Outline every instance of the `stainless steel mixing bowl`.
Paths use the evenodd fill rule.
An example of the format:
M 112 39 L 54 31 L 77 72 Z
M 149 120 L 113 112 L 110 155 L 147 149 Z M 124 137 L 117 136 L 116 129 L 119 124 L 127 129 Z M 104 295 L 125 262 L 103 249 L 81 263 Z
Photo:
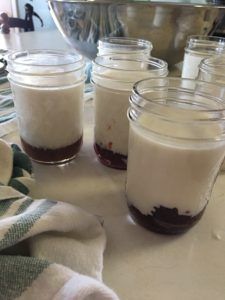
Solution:
M 146 39 L 151 41 L 153 45 L 152 55 L 165 60 L 172 66 L 183 59 L 185 45 L 187 36 L 197 34 L 207 35 L 216 23 L 220 14 L 225 8 L 211 4 L 202 0 L 196 0 L 194 4 L 189 1 L 189 3 L 179 0 L 172 0 L 172 2 L 153 1 L 145 0 L 147 1 L 105 0 L 83 0 L 78 1 L 74 0 L 49 0 L 49 5 L 51 13 L 57 26 L 65 38 L 71 45 L 85 56 L 91 58 L 95 58 L 97 51 L 97 43 L 100 38 L 104 36 L 122 36 Z

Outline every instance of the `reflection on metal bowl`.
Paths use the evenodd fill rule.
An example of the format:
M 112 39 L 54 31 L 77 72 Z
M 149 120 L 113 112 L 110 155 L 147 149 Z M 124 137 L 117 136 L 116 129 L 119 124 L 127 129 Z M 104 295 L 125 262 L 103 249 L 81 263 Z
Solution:
M 97 43 L 100 38 L 104 36 L 123 36 L 150 40 L 153 44 L 153 48 L 152 55 L 159 58 L 166 60 L 170 66 L 174 65 L 182 60 L 187 36 L 195 34 L 200 34 L 207 35 L 209 31 L 213 28 L 221 10 L 225 9 L 202 1 L 194 4 L 182 2 L 178 0 L 169 3 L 157 1 L 145 1 L 89 0 L 85 1 L 67 0 L 49 0 L 49 4 L 52 15 L 57 26 L 65 38 L 71 45 L 85 56 L 91 58 L 95 58 L 97 51 Z

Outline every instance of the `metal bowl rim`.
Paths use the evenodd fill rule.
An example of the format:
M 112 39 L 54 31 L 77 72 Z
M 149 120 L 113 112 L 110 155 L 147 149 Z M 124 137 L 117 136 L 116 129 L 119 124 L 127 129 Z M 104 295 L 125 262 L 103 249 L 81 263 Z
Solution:
M 202 8 L 200 7 L 208 8 L 206 7 L 215 8 L 224 8 L 224 6 L 221 2 L 221 4 L 215 3 L 211 0 L 211 2 L 206 0 L 205 1 L 205 3 L 202 3 L 201 0 L 196 0 L 196 2 L 194 3 L 188 2 L 184 3 L 179 0 L 173 0 L 168 2 L 164 1 L 150 0 L 123 0 L 48 0 L 49 3 L 57 2 L 72 3 L 78 3 L 83 4 L 87 3 L 92 4 L 110 4 L 108 3 L 117 4 L 137 4 L 141 5 L 146 4 L 154 6 L 162 5 L 163 6 L 186 6 Z

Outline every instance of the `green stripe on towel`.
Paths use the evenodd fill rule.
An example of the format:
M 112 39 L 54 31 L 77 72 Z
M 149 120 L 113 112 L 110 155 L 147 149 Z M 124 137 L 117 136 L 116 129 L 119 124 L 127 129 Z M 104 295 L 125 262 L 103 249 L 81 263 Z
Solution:
M 17 150 L 19 149 L 14 147 L 16 146 L 11 146 L 11 147 L 13 150 L 13 164 L 15 167 L 19 167 L 25 170 L 31 174 L 32 172 L 32 166 L 30 158 L 24 153 L 19 150 Z
M 13 168 L 12 176 L 10 177 L 14 178 L 19 177 L 23 177 L 23 169 L 19 167 L 15 166 Z
M 0 110 L 5 110 L 5 109 L 14 107 L 14 104 L 12 99 L 11 98 L 7 98 L 5 97 L 4 99 L 0 99 Z
M 0 256 L 0 264 L 1 268 L 0 277 L 0 300 L 11 300 L 16 298 L 22 295 L 22 294 L 27 288 L 31 286 L 33 281 L 51 264 L 45 260 L 41 260 L 34 258 L 18 256 L 6 256 L 2 255 L 4 256 Z
M 5 89 L 0 90 L 0 95 L 8 95 L 12 93 L 11 89 L 9 88 Z
M 24 212 L 33 202 L 34 201 L 30 198 L 26 198 L 22 204 L 21 204 L 19 208 L 15 214 L 16 215 L 18 215 Z
M 3 238 L 0 242 L 0 250 L 11 246 L 17 243 L 24 238 L 24 237 L 35 224 L 35 222 L 39 219 L 50 209 L 55 205 L 57 204 L 57 202 L 46 200 L 45 202 L 40 205 L 40 206 L 35 208 L 35 211 L 32 211 L 22 215 L 20 217 L 9 229 L 6 233 Z
M 21 199 L 17 197 L 15 198 L 13 198 L 5 200 L 1 200 L 0 203 L 0 217 L 4 215 L 8 210 L 10 207 L 14 202 L 16 200 Z
M 29 193 L 29 189 L 22 183 L 19 180 L 12 178 L 9 183 L 8 185 L 12 187 L 18 191 L 24 194 L 25 195 L 27 195 Z
M 6 122 L 7 121 L 13 118 L 15 118 L 16 115 L 14 111 L 13 113 L 10 113 L 4 116 L 0 117 L 0 123 Z
M 22 151 L 18 145 L 16 144 L 11 144 L 11 149 L 12 147 L 13 152 L 18 152 L 16 151 L 22 152 Z
M 0 77 L 0 84 L 6 83 L 8 81 L 7 76 L 4 76 Z

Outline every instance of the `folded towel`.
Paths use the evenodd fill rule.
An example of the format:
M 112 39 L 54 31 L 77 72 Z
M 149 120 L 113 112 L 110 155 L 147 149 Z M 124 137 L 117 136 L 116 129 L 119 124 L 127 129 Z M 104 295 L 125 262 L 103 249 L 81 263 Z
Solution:
M 4 300 L 13 299 L 34 299 L 48 300 L 53 299 L 57 300 L 61 299 L 88 300 L 119 300 L 114 292 L 101 282 L 101 277 L 103 265 L 103 256 L 106 240 L 105 233 L 101 223 L 97 218 L 79 208 L 66 203 L 45 199 L 33 200 L 30 196 L 35 181 L 32 177 L 32 166 L 28 157 L 15 145 L 11 145 L 0 139 L 0 262 L 0 299 Z
M 8 121 L 13 119 L 15 120 L 16 115 L 13 101 L 11 89 L 9 88 L 1 88 L 0 91 L 0 125 L 1 125 Z M 5 83 L 8 85 L 7 77 L 5 76 L 0 76 L 0 84 Z M 1 131 L 0 129 L 0 136 L 2 136 Z M 10 132 L 10 126 L 8 129 L 9 129 Z

